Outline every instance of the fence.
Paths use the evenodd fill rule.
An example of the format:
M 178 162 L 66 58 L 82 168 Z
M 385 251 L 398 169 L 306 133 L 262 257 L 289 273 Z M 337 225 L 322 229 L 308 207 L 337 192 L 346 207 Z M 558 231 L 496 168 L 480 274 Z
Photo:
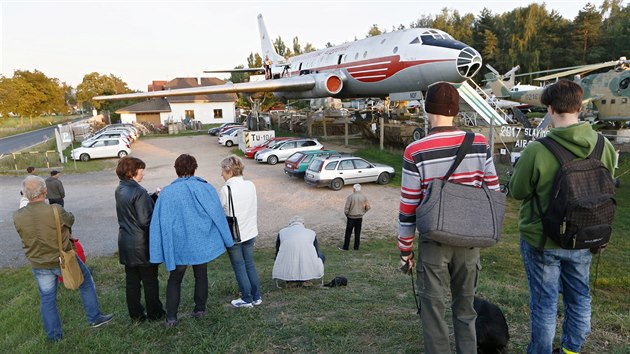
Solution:
M 37 151 L 13 153 L 5 155 L 0 158 L 0 172 L 25 172 L 27 167 L 32 166 L 39 170 L 42 169 L 62 168 L 62 164 L 59 158 L 57 151 L 51 150 L 45 151 Z

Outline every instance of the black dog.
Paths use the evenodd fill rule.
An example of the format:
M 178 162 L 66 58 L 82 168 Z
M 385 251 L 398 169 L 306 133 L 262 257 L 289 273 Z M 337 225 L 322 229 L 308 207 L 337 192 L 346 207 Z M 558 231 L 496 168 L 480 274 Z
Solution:
M 485 300 L 475 296 L 473 305 L 477 315 L 476 323 L 477 351 L 478 354 L 496 354 L 505 353 L 506 348 L 509 338 L 509 331 L 505 317 L 499 307 Z
M 325 288 L 326 287 L 347 286 L 347 282 L 348 284 L 347 278 L 343 277 L 335 277 L 328 283 L 324 284 Z

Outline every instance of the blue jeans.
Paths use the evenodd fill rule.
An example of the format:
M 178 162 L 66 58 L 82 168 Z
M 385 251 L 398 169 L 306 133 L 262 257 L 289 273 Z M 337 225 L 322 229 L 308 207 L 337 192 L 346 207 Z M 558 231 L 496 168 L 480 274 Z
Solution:
M 228 253 L 235 275 L 243 301 L 250 303 L 261 298 L 259 290 L 259 280 L 253 258 L 253 253 L 255 242 L 255 238 L 254 238 L 244 242 L 235 244 L 233 247 L 227 249 Z
M 591 297 L 589 291 L 589 271 L 591 260 L 591 254 L 589 250 L 546 249 L 544 253 L 527 243 L 521 238 L 521 251 L 530 291 L 530 314 L 531 338 L 528 348 L 528 353 L 551 353 L 555 336 L 558 298 L 559 292 L 563 293 L 564 315 L 562 328 L 561 347 L 573 352 L 579 352 L 585 341 L 586 335 L 590 333 L 591 307 Z
M 34 268 L 32 270 L 38 286 L 41 304 L 40 309 L 43 322 L 44 328 L 49 339 L 53 341 L 59 340 L 63 338 L 61 324 L 57 308 L 56 300 L 57 284 L 57 276 L 61 275 L 60 268 L 48 268 L 44 269 Z M 92 323 L 96 321 L 101 314 L 95 286 L 89 268 L 77 257 L 78 262 L 84 278 L 84 281 L 79 288 L 88 323 Z

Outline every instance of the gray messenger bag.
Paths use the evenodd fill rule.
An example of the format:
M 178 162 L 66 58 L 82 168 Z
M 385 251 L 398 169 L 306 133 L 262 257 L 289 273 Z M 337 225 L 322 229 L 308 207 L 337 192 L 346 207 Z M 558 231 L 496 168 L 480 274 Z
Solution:
M 448 182 L 448 179 L 462 161 L 472 145 L 475 133 L 467 132 L 463 142 L 458 151 L 455 161 L 443 179 L 434 179 L 430 184 L 423 200 L 416 210 L 416 224 L 422 240 L 429 240 L 448 245 L 462 247 L 489 247 L 497 244 L 501 232 L 503 219 L 506 207 L 506 196 L 500 192 L 489 190 L 484 182 L 481 188 Z

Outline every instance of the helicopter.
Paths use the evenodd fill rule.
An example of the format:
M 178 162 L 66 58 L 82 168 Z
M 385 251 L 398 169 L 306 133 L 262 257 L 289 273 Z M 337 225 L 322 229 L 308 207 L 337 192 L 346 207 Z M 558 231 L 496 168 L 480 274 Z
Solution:
M 574 75 L 574 80 L 584 89 L 583 104 L 589 109 L 583 110 L 592 116 L 593 120 L 607 123 L 617 128 L 621 128 L 624 123 L 630 121 L 630 60 L 623 56 L 618 60 L 570 68 L 566 70 L 534 79 L 542 82 Z M 497 71 L 490 67 L 491 72 L 485 75 L 494 95 L 498 98 L 529 104 L 533 106 L 541 106 L 540 97 L 545 87 L 522 91 L 515 91 L 508 88 Z M 607 67 L 614 67 L 608 71 L 601 73 L 584 74 Z

